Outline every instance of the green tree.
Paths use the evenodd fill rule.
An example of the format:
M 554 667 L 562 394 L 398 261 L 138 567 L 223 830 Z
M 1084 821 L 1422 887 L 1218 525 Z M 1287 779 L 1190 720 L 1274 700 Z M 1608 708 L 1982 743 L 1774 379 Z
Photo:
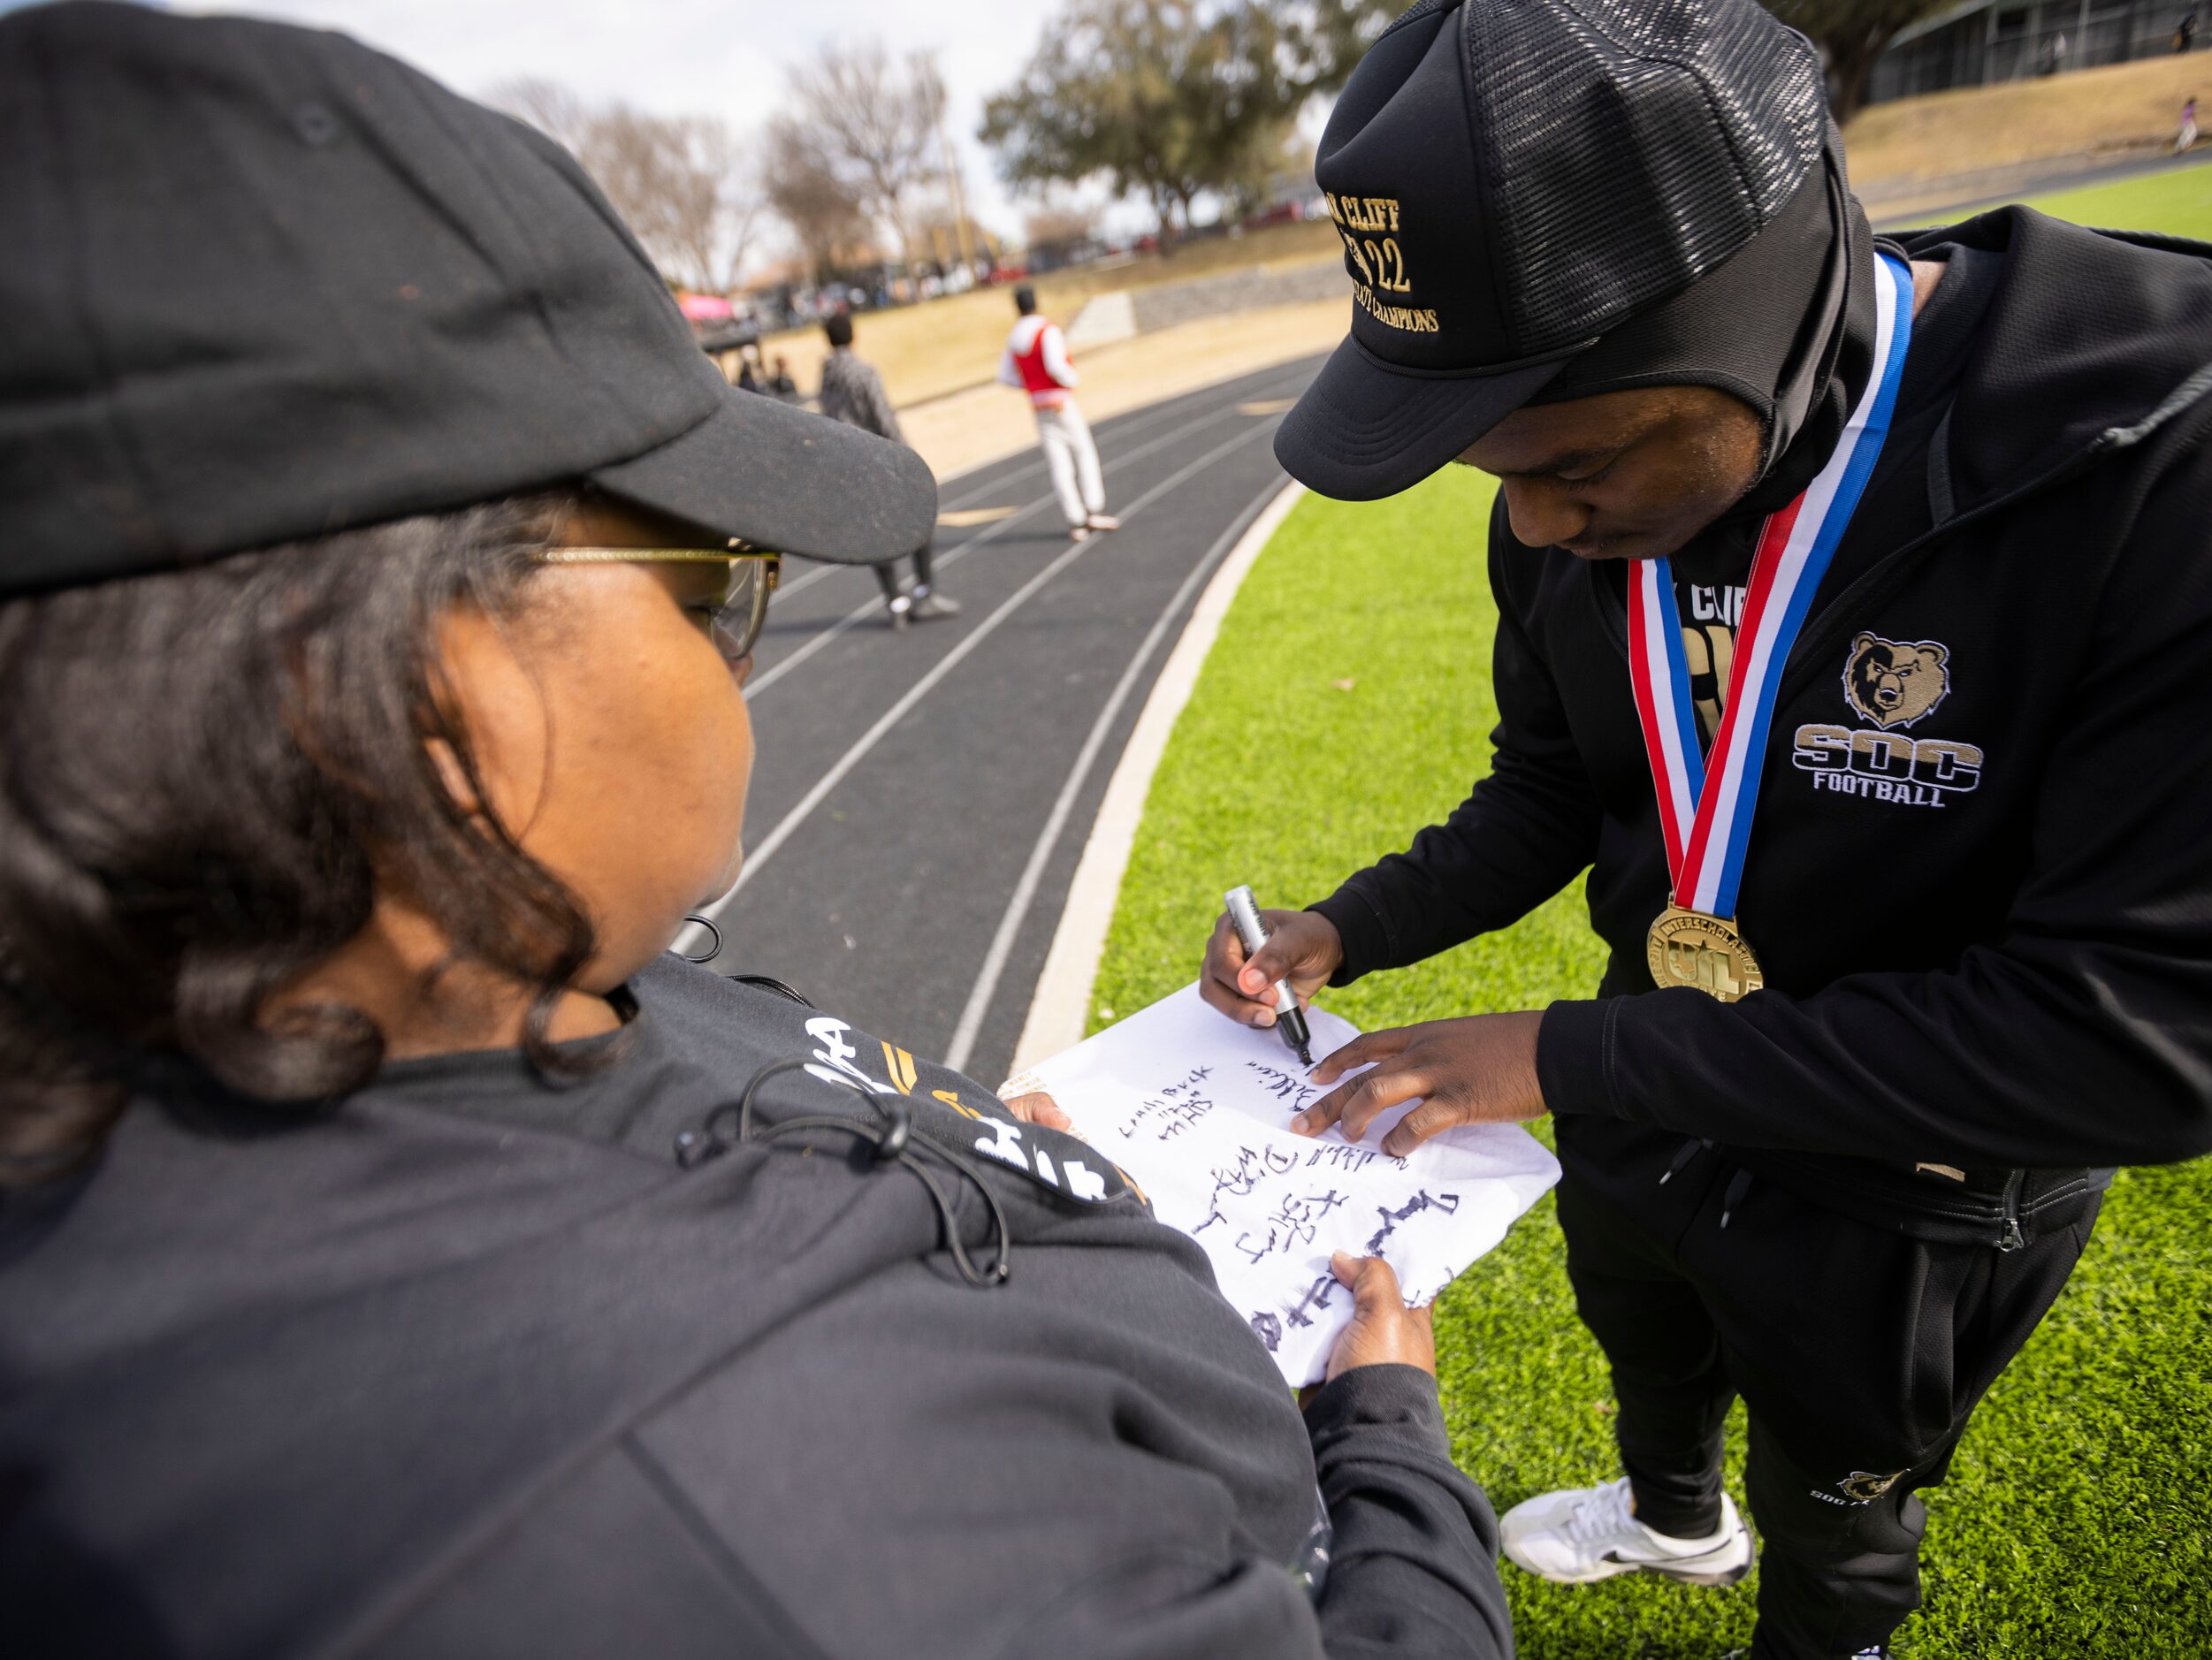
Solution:
M 1246 0 L 1078 0 L 1047 25 L 1033 57 L 1014 84 L 987 102 L 981 138 L 994 150 L 1002 177 L 1016 187 L 1069 184 L 1103 176 L 1117 194 L 1143 196 L 1166 228 L 1188 227 L 1192 202 L 1209 191 L 1235 197 L 1274 164 L 1291 125 L 1308 97 L 1339 85 L 1392 9 L 1368 0 L 1311 0 L 1288 4 Z
M 1927 17 L 1951 7 L 1956 0 L 1763 0 L 1769 11 L 1811 38 L 1823 52 L 1831 110 L 1839 124 L 1855 115 L 1864 103 L 1867 82 L 1877 59 L 1898 32 Z

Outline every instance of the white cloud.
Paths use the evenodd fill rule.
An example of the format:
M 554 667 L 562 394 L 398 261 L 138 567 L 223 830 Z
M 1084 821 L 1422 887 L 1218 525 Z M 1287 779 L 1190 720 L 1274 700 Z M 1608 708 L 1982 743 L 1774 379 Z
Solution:
M 893 53 L 927 49 L 938 52 L 951 97 L 947 119 L 961 156 L 973 213 L 996 231 L 1018 232 L 1023 210 L 998 182 L 975 135 L 984 99 L 1012 80 L 1033 49 L 1049 10 L 1034 0 L 843 0 L 829 7 L 793 0 L 625 0 L 620 4 L 576 0 L 245 0 L 241 4 L 180 6 L 180 10 L 238 11 L 347 32 L 425 71 L 465 95 L 479 96 L 500 82 L 521 75 L 550 78 L 595 99 L 620 98 L 658 113 L 720 115 L 742 132 L 755 128 L 782 103 L 783 65 L 804 60 L 826 42 L 881 41 Z

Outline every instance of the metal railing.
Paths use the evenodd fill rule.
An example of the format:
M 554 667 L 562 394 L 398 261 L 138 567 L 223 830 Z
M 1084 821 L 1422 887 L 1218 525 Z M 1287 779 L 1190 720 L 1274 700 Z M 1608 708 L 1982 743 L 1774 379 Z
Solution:
M 1948 21 L 1894 47 L 1879 60 L 1869 80 L 1867 102 L 1876 103 L 1958 87 L 1996 84 L 2172 53 L 2178 28 L 2191 7 L 2178 0 L 2128 0 L 2086 4 L 2078 0 L 2042 0 L 2025 5 L 1994 4 Z M 2212 17 L 2201 17 L 2192 50 L 2205 42 Z

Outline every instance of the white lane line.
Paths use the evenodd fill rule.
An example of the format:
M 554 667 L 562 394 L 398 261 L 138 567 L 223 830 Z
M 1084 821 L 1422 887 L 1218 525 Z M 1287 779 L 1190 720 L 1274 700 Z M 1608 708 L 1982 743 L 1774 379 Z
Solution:
M 1269 505 L 1285 494 L 1280 482 L 1271 483 L 1239 513 L 1185 578 L 1142 640 L 1099 713 L 1074 761 L 1005 907 L 942 1061 L 950 1070 L 964 1071 L 1018 934 L 1032 907 L 1051 852 L 1056 848 L 1109 732 L 1170 625 L 1217 563 Z
M 1154 685 L 1112 774 L 1071 884 L 1008 1070 L 1011 1077 L 1081 1040 L 1086 1028 L 1095 975 L 1154 777 L 1177 720 L 1191 695 L 1230 605 L 1255 562 L 1305 491 L 1293 482 L 1283 487 L 1224 561 L 1202 594 Z
M 710 918 L 715 920 L 830 793 L 917 704 L 1003 622 L 1077 559 L 1112 538 L 1097 537 L 1072 544 L 1015 591 L 904 693 L 841 756 L 759 844 L 748 853 L 739 877 L 728 895 L 708 910 Z M 1125 525 L 1155 501 L 1235 449 L 1270 431 L 1272 422 L 1261 422 L 1179 468 L 1128 505 L 1120 514 Z
M 764 672 L 748 681 L 744 691 L 749 704 L 768 689 L 857 624 L 881 611 L 883 602 L 880 597 L 863 602 L 810 637 L 806 642 Z M 1038 510 L 1054 502 L 1049 495 L 973 536 L 934 561 L 938 571 L 956 562 L 965 553 L 1017 527 Z
M 866 600 L 818 632 L 791 653 L 750 680 L 744 692 L 749 704 L 854 626 L 877 614 L 882 605 L 880 597 Z M 1156 438 L 1105 461 L 1102 471 L 1110 475 L 1172 444 L 1195 430 L 1217 423 L 1224 415 L 1234 412 L 1232 406 L 1215 409 L 1178 426 Z M 935 567 L 939 572 L 958 561 L 965 553 L 1018 526 L 1034 514 L 1055 503 L 1056 498 L 1049 494 L 1036 499 L 1013 515 L 989 527 L 935 560 Z
M 1039 458 L 991 482 L 941 504 L 943 512 L 965 508 L 987 496 L 1003 493 L 1022 482 L 1046 471 L 1046 463 Z M 1131 419 L 1102 423 L 1098 436 L 1102 443 L 1110 445 L 1150 427 L 1178 412 L 1177 399 Z M 815 582 L 852 567 L 831 564 L 817 564 L 778 588 L 777 598 L 783 602 Z M 1013 459 L 1010 455 L 950 476 L 953 480 Z M 1104 463 L 1109 470 L 1123 458 L 1115 456 Z M 771 676 L 765 675 L 754 686 L 765 685 Z M 861 608 L 864 615 L 871 607 Z

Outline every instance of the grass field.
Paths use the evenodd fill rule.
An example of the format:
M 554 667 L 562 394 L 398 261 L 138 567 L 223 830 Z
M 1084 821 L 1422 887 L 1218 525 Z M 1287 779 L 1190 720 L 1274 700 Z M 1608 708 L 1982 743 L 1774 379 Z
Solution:
M 2145 229 L 2212 241 L 2212 161 L 2171 171 L 2036 196 L 2031 204 L 2043 211 L 2082 224 L 2110 228 Z
M 2054 76 L 1950 90 L 1867 107 L 1847 126 L 1844 136 L 1853 184 L 1871 200 L 1894 200 L 1929 183 L 1977 170 L 2072 164 L 2152 151 L 2172 140 L 2183 103 L 2192 95 L 2212 95 L 2212 72 L 2201 56 L 2166 56 Z
M 1453 468 L 1415 491 L 1377 505 L 1302 500 L 1245 583 L 1157 773 L 1096 982 L 1094 1025 L 1188 983 L 1228 879 L 1250 879 L 1268 903 L 1302 903 L 1446 812 L 1488 764 L 1490 640 L 1495 620 L 1480 557 L 1490 481 Z M 2056 1308 L 1983 1404 L 1945 1487 L 1930 1491 L 1925 1608 L 1899 1637 L 1898 1652 L 1918 1660 L 2182 1660 L 2212 1651 L 2212 1164 L 2123 1172 L 2081 1266 Z M 1575 1320 L 1549 1199 L 1441 1300 L 1438 1320 L 1442 1389 L 1458 1457 L 1504 1508 L 1536 1492 L 1616 1474 L 1602 1357 Z M 1577 887 L 1506 932 L 1327 996 L 1330 1005 L 1365 1028 L 1590 994 L 1602 964 Z M 1506 1566 L 1522 1653 L 1531 1660 L 1712 1660 L 1749 1639 L 1753 1586 L 1717 1593 L 1631 1577 L 1579 1590 L 1549 1586 Z M 2081 193 L 2064 208 L 2091 219 L 2185 229 L 2208 211 L 2197 176 Z M 1305 807 L 1293 826 L 1255 805 L 1241 782 L 1267 748 L 1277 716 L 1301 741 L 1291 789 Z

